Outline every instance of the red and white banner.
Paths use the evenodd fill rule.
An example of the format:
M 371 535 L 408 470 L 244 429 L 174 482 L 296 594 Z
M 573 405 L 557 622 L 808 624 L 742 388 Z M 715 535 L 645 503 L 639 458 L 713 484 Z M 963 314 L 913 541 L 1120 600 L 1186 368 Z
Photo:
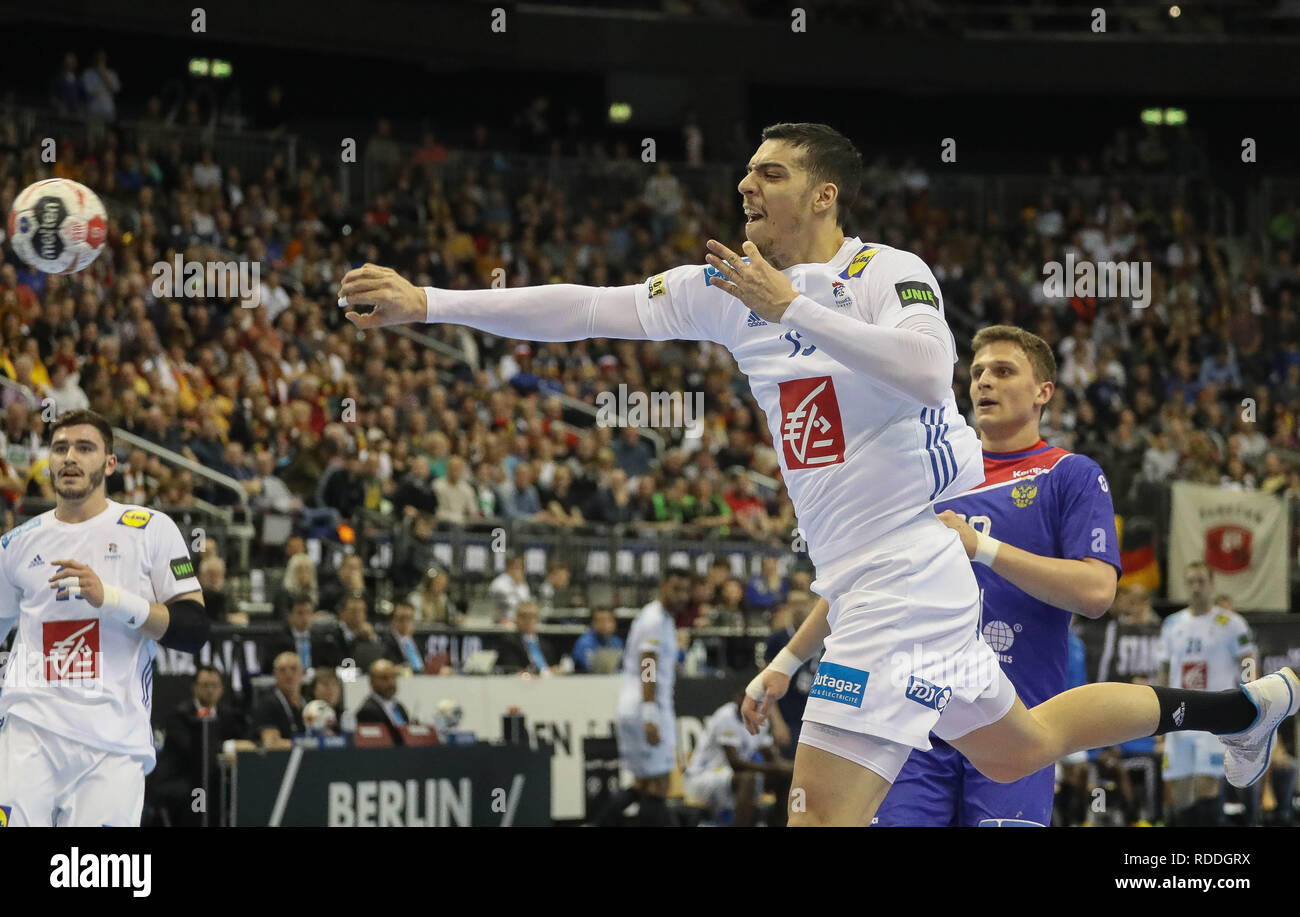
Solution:
M 1177 481 L 1172 486 L 1168 583 L 1169 599 L 1181 602 L 1188 600 L 1184 574 L 1186 564 L 1198 560 L 1206 562 L 1214 573 L 1213 592 L 1230 595 L 1237 611 L 1289 611 L 1288 566 L 1288 504 L 1285 498 L 1254 492 Z

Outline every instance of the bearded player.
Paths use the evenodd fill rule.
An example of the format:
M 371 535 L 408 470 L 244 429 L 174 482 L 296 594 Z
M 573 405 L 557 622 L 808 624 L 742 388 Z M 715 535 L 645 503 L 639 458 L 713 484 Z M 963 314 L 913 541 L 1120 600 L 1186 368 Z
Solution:
M 193 653 L 207 641 L 209 624 L 193 563 L 177 524 L 160 512 L 107 499 L 105 480 L 116 468 L 111 427 L 94 412 L 79 410 L 64 415 L 51 426 L 50 469 L 57 505 L 0 537 L 0 640 L 19 628 L 0 689 L 0 821 L 10 826 L 139 826 L 146 776 L 156 763 L 150 716 L 153 659 L 157 644 Z
M 867 825 L 913 748 L 928 749 L 931 731 L 952 744 L 988 778 L 1007 783 L 1036 772 L 1068 753 L 1180 728 L 1230 734 L 1224 765 L 1232 781 L 1248 785 L 1263 772 L 1278 724 L 1300 704 L 1300 681 L 1287 669 L 1234 691 L 1213 693 L 1129 685 L 1089 685 L 1055 697 L 1029 711 L 1019 699 L 989 646 L 978 638 L 979 592 L 961 536 L 938 519 L 932 506 L 983 482 L 980 444 L 956 408 L 951 388 L 956 351 L 935 277 L 921 259 L 908 252 L 846 236 L 842 227 L 862 179 L 861 155 L 849 140 L 823 124 L 782 124 L 769 126 L 738 187 L 746 217 L 743 255 L 711 239 L 705 265 L 678 266 L 636 285 L 600 288 L 569 284 L 467 291 L 415 287 L 391 269 L 370 265 L 347 272 L 340 287 L 340 305 L 358 329 L 413 322 L 464 324 L 498 336 L 543 341 L 572 341 L 592 338 L 709 340 L 729 348 L 764 413 L 817 578 L 812 590 L 824 598 L 781 653 L 750 685 L 742 714 L 753 731 L 804 660 L 825 643 L 796 751 L 790 825 Z M 890 671 L 894 659 L 919 643 L 925 650 L 910 671 Z M 998 542 L 983 534 L 979 551 L 995 561 Z

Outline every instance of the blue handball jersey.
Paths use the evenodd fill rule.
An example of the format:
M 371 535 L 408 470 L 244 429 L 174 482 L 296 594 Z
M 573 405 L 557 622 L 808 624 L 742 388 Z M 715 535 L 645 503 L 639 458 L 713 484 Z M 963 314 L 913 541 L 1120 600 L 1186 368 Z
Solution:
M 964 517 L 976 529 L 1000 541 L 1041 556 L 1065 559 L 1096 558 L 1111 565 L 1122 575 L 1111 496 L 1104 472 L 1093 459 L 1040 442 L 1032 448 L 1018 453 L 984 453 L 985 483 L 956 497 L 935 504 L 936 514 L 948 509 Z M 981 635 L 997 655 L 1024 704 L 1030 708 L 1067 689 L 1069 613 L 1033 597 L 983 565 L 972 565 L 981 591 Z

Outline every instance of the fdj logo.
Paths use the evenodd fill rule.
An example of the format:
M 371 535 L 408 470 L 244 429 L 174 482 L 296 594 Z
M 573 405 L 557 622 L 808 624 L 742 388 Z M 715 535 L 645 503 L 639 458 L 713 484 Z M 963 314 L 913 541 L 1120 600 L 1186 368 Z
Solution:
M 809 698 L 820 698 L 861 708 L 869 674 L 868 672 L 828 662 L 821 662 L 809 693 Z
M 924 679 L 913 675 L 909 677 L 909 682 L 905 696 L 909 699 L 942 713 L 952 696 L 952 689 L 946 686 L 941 688 Z

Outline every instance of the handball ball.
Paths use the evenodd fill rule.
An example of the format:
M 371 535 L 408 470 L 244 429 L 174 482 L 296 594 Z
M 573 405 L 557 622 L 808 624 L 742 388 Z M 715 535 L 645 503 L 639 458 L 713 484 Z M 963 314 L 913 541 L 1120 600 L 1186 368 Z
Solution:
M 77 272 L 90 265 L 103 250 L 107 233 L 106 211 L 99 197 L 87 187 L 70 179 L 56 178 L 37 182 L 24 189 L 15 199 L 7 224 L 10 241 L 16 253 L 27 264 L 45 273 L 66 274 Z
M 321 699 L 316 699 L 307 703 L 303 710 L 303 721 L 308 731 L 312 733 L 323 733 L 335 726 L 336 722 L 336 715 L 334 709 L 325 701 Z

